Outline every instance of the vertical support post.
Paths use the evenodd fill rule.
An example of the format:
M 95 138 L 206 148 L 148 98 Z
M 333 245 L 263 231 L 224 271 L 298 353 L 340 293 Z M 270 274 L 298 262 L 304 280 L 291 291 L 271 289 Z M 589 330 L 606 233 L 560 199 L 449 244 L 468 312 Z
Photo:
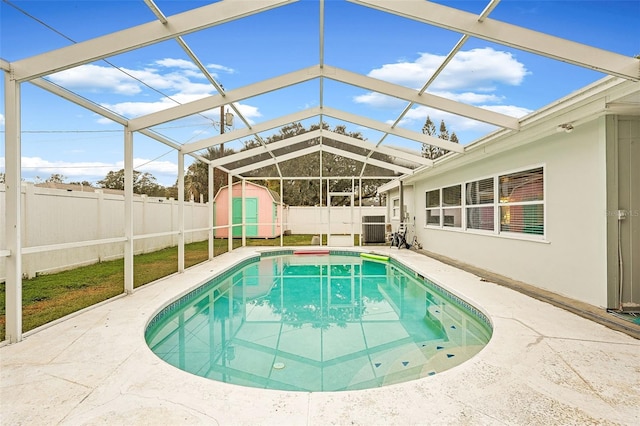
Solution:
M 359 206 L 359 246 L 362 246 L 363 233 L 362 214 L 362 179 L 363 178 L 359 177 L 359 184 L 358 182 L 359 188 L 358 194 Z
M 246 245 L 246 224 L 247 226 L 246 217 L 246 180 L 242 178 L 241 195 L 241 211 L 242 231 L 241 229 L 242 235 L 242 246 L 245 247 Z
M 320 215 L 319 222 L 320 226 L 319 239 L 319 245 L 322 246 L 323 236 L 322 228 L 323 226 L 323 222 L 322 217 L 323 213 L 322 204 L 323 197 L 322 193 L 323 181 L 323 167 L 324 169 L 323 160 L 323 155 L 322 150 L 319 154 L 319 204 L 320 210 L 319 208 Z M 327 193 L 330 187 L 327 184 Z M 329 238 L 327 235 L 327 241 L 329 244 Z M 321 136 L 321 144 L 323 140 Z M 322 122 L 321 125 L 322 128 Z M 327 212 L 328 215 L 328 209 Z
M 404 191 L 403 182 L 401 179 L 399 182 L 399 199 L 400 207 L 399 205 L 400 219 L 400 225 L 404 230 L 404 214 L 405 216 L 404 207 Z
M 229 173 L 227 174 L 228 178 L 228 252 L 233 251 L 233 198 L 232 175 Z
M 16 343 L 22 340 L 22 262 L 21 251 L 22 247 L 21 232 L 22 223 L 21 206 L 21 152 L 20 83 L 12 79 L 10 73 L 4 72 L 5 103 L 5 173 L 6 219 L 5 223 L 6 249 L 11 253 L 6 259 L 6 340 L 10 343 Z
M 178 152 L 178 272 L 180 273 L 184 272 L 185 266 L 184 261 L 185 257 L 184 255 L 185 248 L 184 244 L 185 240 L 184 233 L 184 200 L 185 196 L 184 181 L 184 155 L 182 152 Z
M 214 224 L 213 220 L 214 212 L 214 190 L 213 185 L 214 179 L 214 168 L 210 163 L 208 166 L 208 198 L 209 202 L 208 207 L 208 228 L 209 226 L 208 235 L 208 256 L 209 260 L 212 260 L 214 256 L 214 235 L 213 228 Z
M 280 181 L 280 213 L 279 217 L 280 223 L 280 246 L 283 247 L 284 245 L 284 213 L 283 192 L 283 180 L 281 176 Z
M 133 202 L 133 133 L 125 127 L 124 138 L 124 227 L 125 239 L 126 237 L 124 252 L 124 289 L 125 293 L 129 294 L 133 293 L 134 287 L 134 251 Z

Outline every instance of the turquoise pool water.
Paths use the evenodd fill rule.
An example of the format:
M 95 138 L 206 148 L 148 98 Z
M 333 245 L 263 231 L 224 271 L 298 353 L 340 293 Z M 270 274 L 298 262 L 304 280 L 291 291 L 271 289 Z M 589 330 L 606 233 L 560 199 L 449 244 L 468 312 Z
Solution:
M 185 371 L 219 381 L 260 388 L 301 391 L 335 391 L 371 388 L 412 380 L 435 374 L 460 364 L 480 351 L 490 339 L 491 329 L 488 319 L 467 303 L 396 262 L 381 262 L 362 258 L 356 253 L 347 253 L 315 256 L 286 254 L 256 257 L 219 276 L 165 308 L 152 319 L 146 331 L 147 344 L 161 359 Z

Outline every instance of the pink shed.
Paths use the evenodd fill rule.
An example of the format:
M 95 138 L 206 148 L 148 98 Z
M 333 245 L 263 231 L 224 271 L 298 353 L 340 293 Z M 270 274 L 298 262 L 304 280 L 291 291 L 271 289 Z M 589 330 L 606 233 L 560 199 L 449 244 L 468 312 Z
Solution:
M 283 207 L 280 201 L 280 195 L 266 187 L 254 183 L 246 182 L 245 187 L 244 210 L 246 229 L 246 237 L 255 238 L 272 238 L 279 237 L 282 229 L 280 223 Z M 228 185 L 220 189 L 214 198 L 214 222 L 216 226 L 229 225 L 229 207 Z M 242 182 L 237 182 L 232 185 L 233 224 L 242 225 Z M 228 228 L 215 229 L 215 238 L 228 238 Z M 242 237 L 242 226 L 234 226 L 232 237 L 237 238 Z

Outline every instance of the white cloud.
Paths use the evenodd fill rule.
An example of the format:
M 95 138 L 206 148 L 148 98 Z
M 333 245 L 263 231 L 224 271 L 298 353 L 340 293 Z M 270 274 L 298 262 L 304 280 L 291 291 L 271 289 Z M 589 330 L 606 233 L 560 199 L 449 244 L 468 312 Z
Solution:
M 249 105 L 238 103 L 235 104 L 235 105 L 243 116 L 248 119 L 251 123 L 253 123 L 252 119 L 262 117 L 262 115 L 257 107 Z
M 511 105 L 486 105 L 482 108 L 510 116 L 520 118 L 534 111 L 523 107 Z
M 116 171 L 124 168 L 124 161 L 119 161 L 111 163 L 107 162 L 85 161 L 72 162 L 70 161 L 52 161 L 37 157 L 22 157 L 23 176 L 40 176 L 43 180 L 54 174 L 60 174 L 72 180 L 77 180 L 84 179 L 92 181 L 96 181 L 105 177 L 109 171 Z M 160 184 L 169 185 L 173 183 L 173 178 L 177 173 L 177 164 L 169 161 L 153 160 L 142 158 L 134 158 L 134 169 L 138 171 L 151 173 L 157 179 Z M 0 156 L 0 167 L 4 167 L 5 158 Z
M 493 94 L 469 92 L 465 92 L 460 93 L 450 92 L 429 92 L 438 96 L 449 99 L 464 103 L 473 104 L 475 105 L 489 102 L 498 103 L 503 101 L 504 97 Z
M 103 102 L 102 106 L 127 118 L 133 118 L 149 114 L 182 104 L 188 103 L 218 93 L 211 84 L 195 82 L 190 79 L 203 77 L 197 68 L 192 62 L 183 59 L 165 58 L 154 62 L 153 66 L 158 68 L 148 67 L 140 70 L 124 69 L 126 74 L 115 68 L 91 64 L 83 65 L 51 75 L 51 80 L 67 88 L 95 92 L 104 92 L 122 95 L 136 95 L 143 91 L 142 81 L 156 89 L 165 92 L 167 96 L 154 99 L 149 101 Z M 238 108 L 250 123 L 254 119 L 262 116 L 258 108 L 250 105 L 237 104 Z M 223 71 L 229 73 L 234 73 L 233 69 L 217 64 L 209 64 L 209 68 Z M 219 118 L 219 109 L 213 111 L 201 113 L 215 120 Z M 99 118 L 98 123 L 110 123 L 109 119 Z
M 140 83 L 115 68 L 109 67 L 103 67 L 91 64 L 87 64 L 56 73 L 48 76 L 53 82 L 69 89 L 83 89 L 95 92 L 113 92 L 118 94 L 133 95 L 141 92 Z
M 524 65 L 516 60 L 510 52 L 498 51 L 491 48 L 481 48 L 458 52 L 430 87 L 431 90 L 458 90 L 471 89 L 482 92 L 495 90 L 496 84 L 519 85 L 528 73 Z M 444 60 L 446 56 L 423 53 L 413 62 L 400 62 L 392 64 L 386 64 L 379 68 L 371 71 L 368 76 L 414 88 L 419 88 L 429 79 Z
M 5 125 L 5 117 L 4 115 L 0 113 L 0 127 L 4 127 Z
M 161 66 L 169 68 L 179 68 L 189 70 L 198 70 L 197 66 L 193 62 L 182 59 L 169 58 L 165 58 L 160 60 L 155 61 L 155 63 Z
M 163 98 L 162 100 L 154 102 L 125 102 L 113 104 L 102 104 L 102 106 L 125 117 L 132 118 L 145 115 L 172 107 L 178 105 L 166 98 Z M 105 122 L 109 122 L 111 121 L 105 119 L 100 122 L 106 120 Z
M 135 95 L 141 93 L 145 84 L 161 91 L 165 91 L 176 96 L 183 94 L 194 94 L 207 95 L 215 92 L 215 88 L 209 83 L 198 83 L 191 81 L 191 78 L 204 78 L 194 63 L 181 59 L 164 58 L 155 62 L 154 66 L 161 66 L 162 71 L 154 67 L 146 67 L 142 69 L 116 68 L 91 64 L 83 65 L 53 74 L 49 78 L 55 83 L 70 89 L 126 95 Z
M 520 85 L 528 72 L 523 64 L 516 60 L 511 53 L 487 48 L 459 51 L 439 76 L 428 88 L 428 92 L 434 95 L 515 117 L 521 117 L 529 113 L 528 109 L 512 105 L 502 105 L 507 99 L 498 93 L 500 85 L 515 86 Z M 404 61 L 392 64 L 387 64 L 371 71 L 368 75 L 372 77 L 417 89 L 421 88 L 429 79 L 444 60 L 445 56 L 423 53 L 413 62 Z M 428 115 L 437 125 L 443 119 L 449 128 L 458 131 L 491 131 L 495 126 L 424 106 L 418 106 L 411 109 L 399 124 L 409 126 L 424 122 Z M 352 98 L 355 102 L 381 108 L 397 108 L 408 103 L 386 95 L 372 92 Z
M 101 162 L 84 162 L 51 161 L 36 157 L 22 157 L 22 168 L 29 173 L 41 173 L 45 178 L 52 174 L 57 173 L 69 177 L 81 176 L 104 177 L 114 166 L 113 164 Z
M 213 70 L 222 71 L 226 73 L 231 74 L 235 73 L 235 70 L 232 68 L 217 64 L 209 64 L 205 67 L 211 70 Z
M 410 109 L 399 124 L 402 126 L 410 126 L 417 123 L 423 125 L 428 115 L 435 124 L 437 129 L 440 122 L 443 119 L 448 129 L 452 129 L 458 133 L 466 131 L 487 132 L 494 130 L 496 126 L 432 108 L 424 106 L 420 106 Z M 519 118 L 531 112 L 532 111 L 518 106 L 496 105 L 485 105 L 479 107 L 492 111 Z M 388 121 L 390 125 L 394 121 Z
M 368 105 L 379 108 L 389 108 L 400 107 L 407 104 L 407 101 L 402 100 L 386 95 L 375 92 L 370 92 L 363 95 L 360 95 L 353 98 L 354 102 Z

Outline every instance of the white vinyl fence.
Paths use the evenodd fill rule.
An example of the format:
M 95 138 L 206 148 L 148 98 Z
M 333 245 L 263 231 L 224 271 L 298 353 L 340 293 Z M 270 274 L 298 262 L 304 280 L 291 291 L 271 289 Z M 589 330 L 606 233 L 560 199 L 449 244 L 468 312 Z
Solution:
M 41 273 L 48 273 L 123 257 L 124 249 L 124 196 L 100 190 L 88 192 L 38 187 L 31 184 L 22 184 L 22 222 L 23 272 L 26 277 L 33 277 Z M 178 201 L 170 199 L 135 195 L 134 200 L 134 254 L 150 252 L 178 244 Z M 286 221 L 283 228 L 294 234 L 351 234 L 359 234 L 362 229 L 362 216 L 376 215 L 385 216 L 386 207 L 332 207 L 330 213 L 326 207 L 287 207 L 284 217 Z M 185 206 L 185 244 L 208 239 L 208 204 L 187 202 Z M 5 184 L 0 185 L 0 252 L 5 246 Z M 5 257 L 0 256 L 0 282 L 5 278 Z M 91 242 L 88 246 L 78 247 L 78 242 Z M 107 240 L 99 244 L 97 240 Z
M 123 243 L 124 229 L 124 195 L 105 193 L 99 190 L 92 192 L 70 191 L 37 187 L 31 184 L 22 184 L 22 227 L 23 271 L 25 276 L 32 277 L 39 273 L 51 272 L 123 257 L 124 248 Z M 178 204 L 176 200 L 142 196 L 134 196 L 134 235 L 147 237 L 134 240 L 134 253 L 139 254 L 177 245 L 178 237 Z M 207 240 L 208 204 L 188 202 L 185 206 L 185 230 L 199 230 L 185 233 L 185 243 Z M 5 187 L 0 183 L 0 250 L 5 246 Z M 43 250 L 50 245 L 100 240 L 113 239 L 117 241 L 78 247 L 59 247 L 53 250 Z M 5 280 L 5 258 L 0 256 L 0 280 Z
M 310 234 L 315 235 L 332 233 L 333 234 L 351 234 L 353 225 L 353 234 L 360 234 L 362 227 L 361 225 L 363 216 L 385 216 L 387 207 L 381 206 L 345 207 L 330 207 L 330 213 L 326 207 L 300 207 L 288 206 L 288 227 L 284 228 L 291 230 L 291 234 Z

